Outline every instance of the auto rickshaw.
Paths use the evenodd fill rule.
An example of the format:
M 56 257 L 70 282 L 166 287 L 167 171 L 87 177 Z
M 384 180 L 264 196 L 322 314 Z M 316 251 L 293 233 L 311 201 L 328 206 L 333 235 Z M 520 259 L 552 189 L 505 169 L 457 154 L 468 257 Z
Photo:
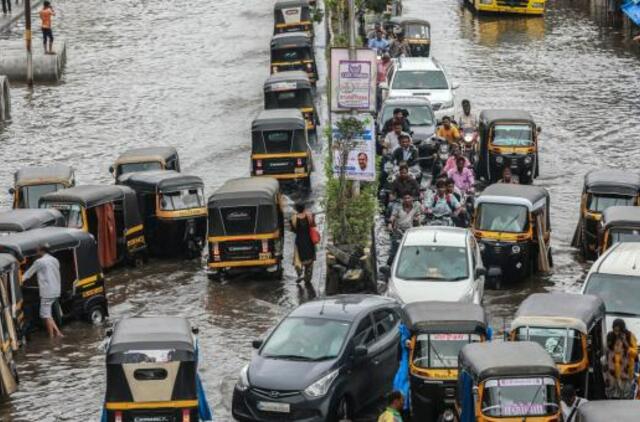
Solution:
M 310 190 L 311 186 L 310 182 L 312 167 L 312 156 L 308 141 L 307 131 L 305 121 L 299 110 L 295 109 L 263 110 L 252 123 L 252 141 L 251 176 L 270 176 L 282 181 L 298 181 L 302 183 L 305 189 Z
M 626 422 L 637 422 L 640 411 L 640 401 L 634 400 L 601 400 L 597 401 L 593 401 L 582 404 L 577 408 L 575 422 L 601 422 L 605 421 Z
M 18 341 L 20 334 L 16 325 L 17 321 L 16 315 L 17 307 L 16 299 L 20 299 L 19 305 L 22 305 L 21 296 L 15 297 L 12 292 L 20 291 L 17 270 L 18 264 L 16 259 L 12 255 L 4 254 L 0 254 L 0 399 L 7 397 L 17 391 L 18 382 L 19 380 L 16 365 L 14 359 L 14 352 L 18 347 Z
M 420 18 L 404 16 L 395 16 L 390 19 L 388 26 L 393 30 L 402 32 L 410 47 L 411 57 L 429 57 L 430 53 L 431 37 L 431 27 L 430 22 Z
M 46 246 L 59 261 L 61 278 L 61 295 L 58 307 L 54 307 L 54 316 L 59 322 L 76 317 L 82 317 L 91 322 L 102 323 L 108 314 L 108 309 L 104 279 L 98 257 L 98 247 L 93 236 L 80 230 L 60 227 L 46 227 L 0 237 L 0 253 L 10 253 L 20 262 L 20 274 L 23 274 L 37 257 L 38 246 Z M 22 294 L 24 298 L 25 319 L 33 324 L 38 317 L 39 298 L 37 276 L 22 281 Z
M 144 228 L 139 211 L 135 192 L 130 187 L 113 185 L 83 185 L 47 194 L 40 199 L 40 208 L 55 208 L 64 215 L 67 227 L 80 229 L 93 235 L 98 243 L 98 252 L 101 267 L 106 270 L 120 263 L 127 263 L 138 266 L 146 258 L 147 248 L 144 236 Z
M 511 422 L 520 422 L 524 420 L 532 422 L 559 422 L 561 416 L 560 401 L 560 384 L 558 370 L 550 356 L 539 344 L 532 342 L 489 342 L 468 344 L 463 347 L 459 355 L 459 371 L 456 404 L 456 411 L 460 421 L 469 421 L 488 422 L 492 421 Z
M 291 32 L 274 35 L 271 40 L 271 74 L 286 71 L 297 70 L 306 72 L 312 84 L 316 83 L 318 76 L 313 45 L 313 39 L 305 32 Z
M 272 274 L 274 278 L 281 279 L 283 272 L 282 264 L 284 241 L 284 232 L 283 199 L 276 179 L 269 177 L 234 178 L 229 180 L 212 195 L 208 199 L 209 217 L 209 247 L 208 270 L 210 278 L 217 279 L 224 273 L 232 273 L 236 271 L 261 270 Z
M 309 0 L 277 0 L 274 6 L 274 35 L 280 33 L 302 31 L 307 32 L 313 37 L 313 24 L 311 20 L 311 14 Z
M 174 147 L 164 146 L 154 147 L 147 147 L 130 149 L 122 153 L 116 160 L 109 170 L 115 178 L 117 183 L 119 177 L 125 173 L 156 170 L 172 170 L 180 172 L 180 163 L 178 153 Z
M 597 253 L 598 243 L 598 227 L 604 211 L 611 206 L 638 206 L 640 202 L 639 196 L 640 190 L 640 175 L 630 171 L 613 169 L 592 170 L 585 175 L 580 208 L 580 216 L 572 242 L 572 246 L 580 248 L 585 259 L 594 259 Z
M 550 246 L 550 199 L 548 191 L 542 187 L 513 184 L 496 183 L 486 188 L 476 199 L 472 228 L 481 250 L 483 263 L 487 268 L 487 280 L 499 288 L 504 280 L 522 279 L 534 272 L 548 272 L 553 264 Z
M 307 74 L 301 71 L 284 71 L 270 76 L 264 83 L 264 89 L 265 109 L 297 108 L 302 112 L 306 122 L 310 137 L 315 135 L 316 127 L 319 122 L 318 116 L 315 108 L 312 85 Z
M 603 300 L 596 296 L 565 293 L 534 293 L 522 302 L 511 325 L 509 338 L 513 341 L 532 341 L 541 345 L 557 364 L 562 384 L 570 384 L 574 386 L 578 396 L 592 400 L 596 400 L 605 398 L 603 371 L 601 360 L 605 353 L 606 347 L 603 343 L 606 336 L 605 307 Z
M 139 208 L 144 219 L 144 230 L 146 242 L 151 252 L 157 255 L 167 255 L 184 254 L 191 259 L 199 256 L 206 242 L 207 232 L 207 208 L 204 196 L 204 184 L 201 178 L 172 171 L 155 171 L 128 173 L 120 177 L 120 183 L 133 189 L 137 194 Z
M 38 208 L 38 203 L 41 196 L 48 193 L 75 186 L 75 176 L 73 167 L 57 164 L 40 167 L 28 167 L 20 169 L 14 174 L 14 187 L 8 190 L 13 197 L 13 208 Z
M 58 210 L 50 209 L 14 209 L 0 212 L 0 235 L 9 233 L 27 231 L 32 229 L 52 226 L 59 227 L 66 227 L 66 222 L 64 216 Z
M 536 126 L 532 116 L 528 112 L 517 110 L 483 110 L 479 118 L 479 154 L 476 173 L 489 184 L 494 183 L 501 179 L 504 168 L 509 167 L 513 175 L 517 177 L 521 184 L 529 184 L 539 175 L 538 148 L 538 135 L 540 128 Z
M 425 421 L 435 421 L 440 414 L 454 406 L 456 386 L 458 375 L 458 353 L 465 344 L 490 340 L 491 334 L 483 308 L 479 305 L 468 303 L 434 302 L 415 302 L 404 306 L 405 324 L 411 334 L 409 349 L 409 367 L 411 415 L 412 420 Z
M 108 339 L 106 349 L 106 391 L 103 409 L 102 421 L 109 422 L 160 421 L 189 422 L 212 420 L 211 413 L 198 372 L 198 352 L 197 329 L 191 327 L 185 318 L 164 317 L 147 317 L 125 318 L 118 322 L 113 329 L 107 331 Z
M 640 242 L 640 207 L 634 206 L 611 206 L 604 210 L 598 231 L 598 253 L 601 254 L 616 243 L 623 242 Z

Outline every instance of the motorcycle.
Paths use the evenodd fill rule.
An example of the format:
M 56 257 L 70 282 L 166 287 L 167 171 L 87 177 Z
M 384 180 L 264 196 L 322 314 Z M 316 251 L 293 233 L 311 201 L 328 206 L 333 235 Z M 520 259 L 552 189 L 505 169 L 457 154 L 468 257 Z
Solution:
M 473 165 L 475 164 L 476 160 L 477 151 L 476 146 L 478 135 L 477 131 L 470 128 L 468 129 L 462 129 L 463 134 L 463 138 L 460 142 L 460 148 L 462 153 L 469 161 Z

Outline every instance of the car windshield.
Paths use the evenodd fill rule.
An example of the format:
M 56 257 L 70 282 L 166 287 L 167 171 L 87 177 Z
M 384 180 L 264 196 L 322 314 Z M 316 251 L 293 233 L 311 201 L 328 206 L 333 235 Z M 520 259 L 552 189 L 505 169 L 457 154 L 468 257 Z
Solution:
M 185 189 L 177 191 L 167 192 L 163 192 L 160 199 L 161 209 L 170 211 L 190 209 L 204 207 L 204 197 L 202 189 L 196 188 L 192 189 Z
M 519 124 L 504 125 L 500 124 L 493 127 L 493 137 L 492 144 L 498 146 L 529 146 L 533 144 L 532 129 L 531 125 Z
M 601 273 L 593 273 L 589 277 L 586 282 L 585 294 L 591 294 L 599 296 L 605 302 L 606 312 L 610 314 L 617 314 L 640 317 L 640 277 L 629 275 L 621 275 Z
M 137 172 L 158 170 L 162 170 L 162 163 L 155 161 L 150 162 L 132 163 L 123 164 L 119 165 L 119 173 L 120 175 L 128 173 Z
M 294 61 L 309 60 L 311 56 L 309 48 L 291 48 L 289 49 L 282 49 L 272 50 L 272 62 L 289 62 Z
M 479 335 L 473 334 L 419 334 L 416 339 L 416 344 L 413 356 L 413 364 L 418 367 L 425 368 L 457 368 L 458 364 L 458 355 L 463 346 L 469 343 L 482 341 Z
M 294 90 L 268 92 L 265 96 L 265 108 L 268 109 L 293 108 L 306 108 L 313 107 L 313 101 L 310 91 L 305 89 L 300 89 Z
M 70 228 L 82 228 L 83 226 L 82 207 L 77 204 L 60 204 L 54 203 L 46 202 L 41 206 L 44 208 L 53 208 L 59 210 L 64 217 L 66 222 L 66 226 Z
M 347 336 L 350 326 L 350 322 L 319 318 L 290 317 L 281 322 L 268 339 L 261 351 L 261 356 L 269 358 L 295 360 L 323 360 L 337 357 Z
M 617 243 L 634 242 L 640 242 L 640 230 L 636 229 L 613 229 L 609 231 L 610 245 Z
M 21 208 L 38 208 L 39 199 L 46 194 L 60 190 L 65 187 L 61 184 L 43 184 L 41 185 L 35 185 L 22 187 L 20 190 L 19 202 L 18 207 Z
M 523 378 L 493 379 L 485 382 L 482 398 L 482 413 L 487 416 L 494 417 L 533 416 L 551 415 L 558 412 L 559 408 L 555 382 L 553 378 L 547 377 Z
M 396 269 L 396 277 L 407 280 L 436 281 L 459 281 L 468 278 L 469 274 L 467 249 L 463 247 L 443 246 L 406 246 L 402 247 Z
M 516 337 L 517 341 L 532 341 L 538 343 L 546 350 L 556 363 L 568 363 L 581 361 L 583 356 L 582 349 L 582 345 L 580 333 L 573 329 L 555 328 L 527 327 L 522 327 L 517 330 Z
M 528 209 L 524 206 L 503 204 L 481 203 L 478 210 L 479 215 L 476 224 L 478 229 L 483 230 L 501 232 L 521 233 L 526 231 L 528 227 Z
M 381 122 L 386 122 L 393 117 L 393 110 L 400 107 L 408 112 L 407 120 L 409 121 L 411 126 L 429 126 L 434 125 L 434 118 L 433 113 L 430 107 L 425 105 L 406 105 L 393 104 L 384 107 Z
M 429 37 L 429 27 L 425 25 L 414 24 L 410 24 L 405 26 L 405 37 L 408 38 L 413 38 L 413 39 L 417 38 L 428 39 Z
M 447 90 L 449 87 L 447 79 L 444 73 L 440 70 L 417 71 L 399 70 L 393 80 L 391 89 L 417 90 L 422 89 Z
M 591 194 L 588 199 L 587 208 L 591 211 L 602 212 L 609 207 L 614 206 L 632 206 L 634 198 L 629 196 L 607 195 L 601 195 Z

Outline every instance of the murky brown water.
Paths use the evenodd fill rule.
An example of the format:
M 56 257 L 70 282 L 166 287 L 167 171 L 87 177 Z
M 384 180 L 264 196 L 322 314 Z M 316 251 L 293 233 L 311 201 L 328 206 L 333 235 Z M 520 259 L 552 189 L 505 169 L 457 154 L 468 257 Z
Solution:
M 34 93 L 18 87 L 13 89 L 13 122 L 0 133 L 0 154 L 5 160 L 0 172 L 3 189 L 7 190 L 18 166 L 63 161 L 75 166 L 79 183 L 111 183 L 107 168 L 119 151 L 138 145 L 171 144 L 179 148 L 185 172 L 197 173 L 206 181 L 208 194 L 229 177 L 248 174 L 250 121 L 262 107 L 261 88 L 268 71 L 268 45 L 272 20 L 272 1 L 248 0 L 134 2 L 118 0 L 108 2 L 59 0 L 56 35 L 69 41 L 69 61 L 63 84 L 53 87 L 37 87 Z M 540 184 L 551 190 L 555 273 L 549 279 L 528 281 L 505 291 L 489 291 L 485 301 L 497 326 L 529 292 L 547 289 L 575 290 L 589 265 L 581 263 L 569 244 L 577 213 L 582 174 L 590 168 L 617 165 L 637 170 L 638 141 L 636 126 L 640 108 L 637 56 L 627 51 L 617 36 L 604 34 L 582 13 L 565 0 L 553 4 L 545 18 L 517 19 L 506 17 L 478 19 L 451 0 L 406 0 L 406 13 L 426 15 L 433 25 L 434 53 L 461 84 L 458 99 L 469 98 L 476 110 L 493 106 L 529 109 L 543 127 Z M 251 355 L 250 340 L 264 332 L 287 310 L 323 290 L 321 270 L 316 273 L 313 290 L 297 287 L 290 266 L 282 283 L 241 279 L 224 285 L 209 282 L 198 263 L 155 261 L 141 270 L 118 270 L 108 275 L 112 318 L 153 314 L 184 315 L 200 328 L 203 378 L 217 421 L 229 421 L 231 393 L 239 370 Z M 40 332 L 19 356 L 20 391 L 0 405 L 0 421 L 71 421 L 98 420 L 104 389 L 104 358 L 99 349 L 103 330 L 78 322 L 64 327 L 65 339 L 52 343 Z M 9 206 L 9 195 L 0 195 L 0 204 Z

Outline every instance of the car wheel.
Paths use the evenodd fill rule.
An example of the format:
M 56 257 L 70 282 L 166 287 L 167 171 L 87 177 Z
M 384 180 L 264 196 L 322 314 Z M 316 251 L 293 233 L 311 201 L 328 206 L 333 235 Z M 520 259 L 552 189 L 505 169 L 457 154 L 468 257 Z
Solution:
M 106 317 L 106 313 L 104 307 L 101 305 L 95 305 L 91 307 L 87 313 L 87 320 L 94 325 L 100 325 L 105 321 Z
M 352 410 L 347 397 L 343 396 L 339 400 L 334 412 L 333 418 L 331 420 L 334 422 L 352 422 Z

